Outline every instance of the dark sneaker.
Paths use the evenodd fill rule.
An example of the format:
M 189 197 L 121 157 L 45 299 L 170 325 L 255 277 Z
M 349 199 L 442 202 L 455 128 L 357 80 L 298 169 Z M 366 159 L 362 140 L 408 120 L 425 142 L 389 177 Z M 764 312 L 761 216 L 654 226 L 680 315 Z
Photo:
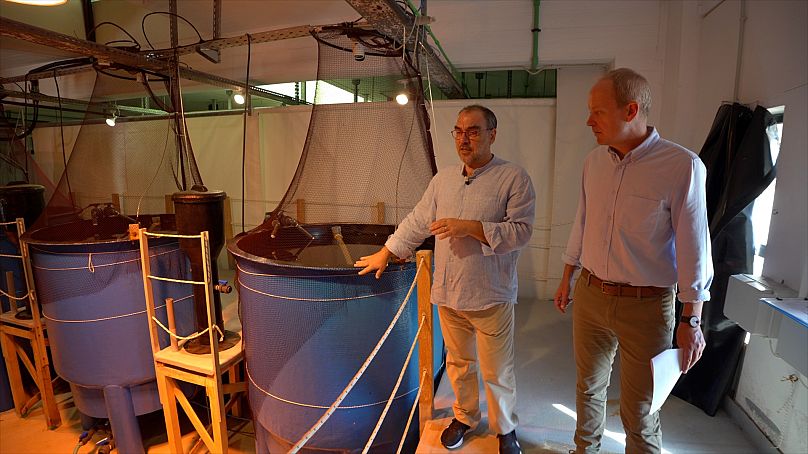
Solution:
M 462 444 L 464 435 L 471 427 L 453 418 L 450 424 L 441 434 L 441 442 L 444 447 L 451 450 L 460 447 Z
M 499 454 L 522 454 L 521 447 L 516 436 L 515 430 L 509 433 L 504 435 L 498 434 L 497 436 L 499 443 Z

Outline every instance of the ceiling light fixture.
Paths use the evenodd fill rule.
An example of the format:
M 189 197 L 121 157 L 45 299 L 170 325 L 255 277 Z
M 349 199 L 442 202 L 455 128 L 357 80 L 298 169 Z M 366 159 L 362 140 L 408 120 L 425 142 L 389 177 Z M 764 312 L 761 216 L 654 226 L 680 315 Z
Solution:
M 27 5 L 34 6 L 58 6 L 67 3 L 67 0 L 6 0 L 10 2 Z
M 243 89 L 240 88 L 236 90 L 226 90 L 227 95 L 238 105 L 242 105 L 245 103 L 246 99 L 244 94 Z
M 106 124 L 111 127 L 117 126 L 116 125 L 116 120 L 118 117 L 119 112 L 118 111 L 116 107 L 115 111 L 110 112 L 109 116 L 105 119 Z
M 401 94 L 396 95 L 395 99 L 398 104 L 401 105 L 405 105 L 407 104 L 409 100 L 408 96 L 404 93 L 399 93 Z

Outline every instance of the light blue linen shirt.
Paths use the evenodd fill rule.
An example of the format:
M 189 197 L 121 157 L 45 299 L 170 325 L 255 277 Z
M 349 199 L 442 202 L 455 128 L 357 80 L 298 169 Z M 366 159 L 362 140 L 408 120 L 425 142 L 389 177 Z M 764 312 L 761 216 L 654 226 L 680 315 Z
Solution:
M 648 137 L 621 160 L 615 151 L 606 146 L 596 147 L 586 158 L 583 171 L 582 186 L 577 213 L 562 261 L 570 265 L 584 267 L 603 280 L 639 286 L 669 287 L 678 284 L 678 297 L 683 302 L 710 300 L 709 289 L 713 276 L 710 240 L 706 212 L 705 186 L 706 172 L 705 166 L 696 154 L 674 143 L 661 138 L 655 128 L 649 127 Z
M 482 310 L 501 303 L 517 303 L 517 262 L 521 249 L 527 245 L 532 234 L 535 208 L 535 194 L 529 175 L 519 166 L 494 156 L 490 162 L 476 170 L 467 185 L 462 164 L 441 170 L 434 176 L 420 201 L 401 223 L 384 245 L 397 257 L 405 258 L 430 235 L 429 225 L 437 219 L 450 218 L 481 221 L 488 246 L 473 237 L 436 239 L 435 244 L 432 302 L 458 310 Z

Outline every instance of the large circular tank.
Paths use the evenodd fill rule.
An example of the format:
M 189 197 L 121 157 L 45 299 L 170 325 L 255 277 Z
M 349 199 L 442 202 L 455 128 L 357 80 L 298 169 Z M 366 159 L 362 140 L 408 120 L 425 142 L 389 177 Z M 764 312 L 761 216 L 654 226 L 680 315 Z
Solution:
M 143 452 L 142 441 L 135 416 L 152 412 L 161 408 L 154 371 L 141 273 L 139 243 L 128 239 L 128 225 L 132 220 L 116 215 L 35 230 L 23 237 L 29 246 L 38 297 L 47 329 L 55 369 L 60 376 L 70 383 L 75 403 L 81 413 L 93 417 L 110 419 L 118 448 L 124 452 Z M 194 331 L 192 290 L 189 285 L 158 281 L 153 281 L 157 318 L 167 327 L 165 298 L 170 297 L 175 299 L 175 316 L 178 334 L 186 335 Z M 150 242 L 151 267 L 154 275 L 186 280 L 190 273 L 186 258 L 175 239 L 157 239 Z M 173 215 L 139 216 L 140 225 L 156 231 L 175 231 Z M 160 332 L 160 347 L 169 346 L 168 334 Z
M 388 226 L 364 225 L 342 225 L 337 232 L 331 226 L 286 224 L 274 238 L 271 225 L 236 238 L 227 244 L 229 251 L 235 256 L 238 268 L 238 282 L 250 404 L 255 420 L 257 453 L 284 452 L 314 425 L 354 376 L 380 339 L 402 303 L 415 276 L 415 263 L 391 264 L 378 281 L 373 275 L 358 276 L 350 260 L 375 252 L 393 230 Z M 417 303 L 414 293 L 407 307 L 375 359 L 338 409 L 300 452 L 360 452 L 378 420 L 397 379 L 417 330 Z M 373 444 L 373 452 L 395 452 L 417 392 L 417 352 L 411 360 L 392 406 Z M 341 235 L 351 257 L 346 257 L 343 248 L 334 243 L 337 233 Z

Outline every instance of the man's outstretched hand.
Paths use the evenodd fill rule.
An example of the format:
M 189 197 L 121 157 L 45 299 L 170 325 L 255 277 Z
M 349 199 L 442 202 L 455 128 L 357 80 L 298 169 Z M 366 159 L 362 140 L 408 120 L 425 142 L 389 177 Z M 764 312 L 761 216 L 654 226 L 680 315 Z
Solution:
M 379 279 L 386 268 L 390 259 L 393 255 L 390 250 L 383 246 L 379 251 L 369 256 L 364 256 L 355 262 L 354 267 L 363 268 L 358 274 L 360 275 L 364 275 L 373 271 L 376 271 L 375 275 L 376 279 Z

